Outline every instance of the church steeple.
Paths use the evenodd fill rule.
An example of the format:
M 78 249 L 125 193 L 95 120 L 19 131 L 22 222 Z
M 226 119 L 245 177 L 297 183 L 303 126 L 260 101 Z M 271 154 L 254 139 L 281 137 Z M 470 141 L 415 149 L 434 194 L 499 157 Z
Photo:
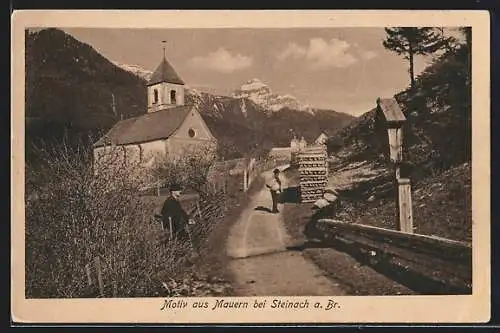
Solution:
M 184 105 L 184 81 L 179 76 L 167 60 L 166 55 L 165 41 L 163 41 L 163 56 L 162 60 L 153 73 L 147 83 L 148 95 L 148 112 L 153 112 L 177 106 Z

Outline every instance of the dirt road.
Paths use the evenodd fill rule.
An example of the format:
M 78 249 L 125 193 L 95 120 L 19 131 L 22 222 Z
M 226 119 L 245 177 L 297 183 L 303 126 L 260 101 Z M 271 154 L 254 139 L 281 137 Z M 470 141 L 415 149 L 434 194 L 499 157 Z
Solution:
M 271 204 L 270 192 L 264 186 L 252 199 L 249 205 L 244 211 L 239 219 L 231 229 L 227 246 L 228 255 L 232 258 L 230 268 L 236 281 L 234 289 L 237 294 L 243 296 L 302 296 L 341 295 L 345 294 L 338 284 L 332 281 L 325 276 L 323 271 L 297 251 L 287 251 L 287 246 L 295 245 L 287 233 L 283 224 L 281 213 L 277 214 L 272 214 L 269 209 Z M 266 172 L 263 176 L 270 177 L 270 173 Z

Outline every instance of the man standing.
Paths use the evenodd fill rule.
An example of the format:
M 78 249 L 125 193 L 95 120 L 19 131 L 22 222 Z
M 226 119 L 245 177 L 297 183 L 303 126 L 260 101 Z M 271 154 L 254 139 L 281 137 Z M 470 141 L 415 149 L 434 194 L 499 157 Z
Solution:
M 189 239 L 188 235 L 187 226 L 188 222 L 190 225 L 192 222 L 188 215 L 182 207 L 179 201 L 179 199 L 182 193 L 182 188 L 177 184 L 173 184 L 170 188 L 170 194 L 167 198 L 164 203 L 161 211 L 163 228 L 167 228 L 171 232 L 171 236 L 176 238 L 176 239 L 184 241 Z
M 266 187 L 270 189 L 271 196 L 272 200 L 272 213 L 279 213 L 278 206 L 277 208 L 278 203 L 278 199 L 279 195 L 282 191 L 282 185 L 281 181 L 279 177 L 280 170 L 276 168 L 276 169 L 273 170 L 273 175 L 272 177 L 266 186 Z

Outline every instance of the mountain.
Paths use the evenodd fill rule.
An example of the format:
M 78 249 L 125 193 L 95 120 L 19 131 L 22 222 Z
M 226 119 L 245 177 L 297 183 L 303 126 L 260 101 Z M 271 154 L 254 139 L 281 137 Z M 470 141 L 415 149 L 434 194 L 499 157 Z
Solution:
M 274 146 L 289 146 L 290 140 L 294 135 L 299 138 L 304 137 L 308 142 L 312 142 L 323 132 L 332 134 L 351 122 L 355 118 L 349 115 L 331 110 L 311 109 L 307 112 L 287 107 L 283 107 L 277 112 L 270 111 L 261 105 L 248 98 L 236 98 L 225 96 L 221 96 L 200 92 L 193 93 L 193 90 L 188 90 L 186 103 L 197 105 L 198 109 L 207 122 L 222 121 L 229 126 L 243 126 L 252 130 L 253 134 L 249 142 L 270 148 Z M 253 137 L 257 137 L 261 140 L 254 141 Z
M 135 65 L 130 65 L 113 62 L 105 58 L 89 45 L 81 42 L 61 30 L 51 28 L 32 33 L 26 31 L 26 123 L 27 143 L 39 139 L 59 141 L 65 133 L 71 137 L 89 133 L 98 136 L 103 134 L 119 120 L 140 115 L 146 112 L 147 99 L 145 83 L 149 72 Z M 306 112 L 283 105 L 279 112 L 273 112 L 249 98 L 222 96 L 199 91 L 187 86 L 186 95 L 186 103 L 195 105 L 220 143 L 221 151 L 226 158 L 238 157 L 251 151 L 264 151 L 274 146 L 288 146 L 292 135 L 303 136 L 310 141 L 314 140 L 321 132 L 326 130 L 332 133 L 350 122 L 354 118 L 348 115 L 330 110 L 313 110 Z
M 57 29 L 50 28 L 33 33 L 26 31 L 26 129 L 28 138 L 59 138 L 65 133 L 72 134 L 92 132 L 95 136 L 108 129 L 120 119 L 136 116 L 143 113 L 147 101 L 143 81 L 136 76 L 119 68 L 97 52 L 90 46 Z
M 234 92 L 232 96 L 237 99 L 246 98 L 268 110 L 275 112 L 286 108 L 304 111 L 310 111 L 311 109 L 306 105 L 302 105 L 295 97 L 288 94 L 286 95 L 281 95 L 273 93 L 269 86 L 258 79 L 254 78 L 241 85 L 241 87 Z

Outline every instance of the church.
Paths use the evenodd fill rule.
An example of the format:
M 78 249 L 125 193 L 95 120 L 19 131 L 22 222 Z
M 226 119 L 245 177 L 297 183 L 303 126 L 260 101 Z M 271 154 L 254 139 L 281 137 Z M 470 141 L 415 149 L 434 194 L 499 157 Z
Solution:
M 215 147 L 216 141 L 210 130 L 195 106 L 185 105 L 185 84 L 167 60 L 164 52 L 162 60 L 153 73 L 146 85 L 147 93 L 147 112 L 140 116 L 119 121 L 102 137 L 94 145 L 94 161 L 98 162 L 102 157 L 113 152 L 114 156 L 119 156 L 120 165 L 140 165 L 146 167 L 150 167 L 158 160 L 167 156 L 177 157 L 196 148 Z

